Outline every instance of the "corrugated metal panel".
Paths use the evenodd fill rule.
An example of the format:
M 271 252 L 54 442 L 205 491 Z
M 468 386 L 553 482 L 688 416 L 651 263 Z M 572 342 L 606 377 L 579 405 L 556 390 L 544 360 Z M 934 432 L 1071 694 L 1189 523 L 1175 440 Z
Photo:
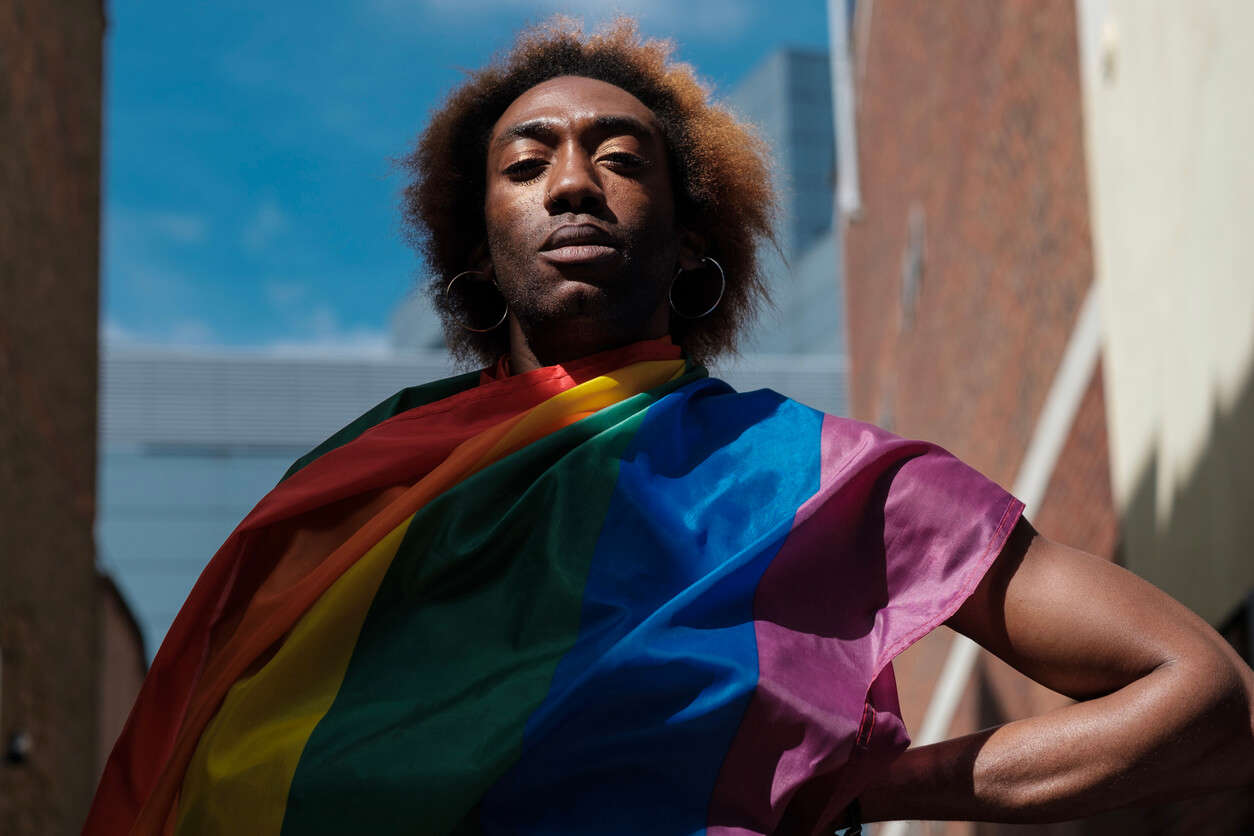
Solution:
M 768 388 L 821 411 L 842 416 L 847 414 L 847 388 L 848 366 L 843 355 L 748 354 L 724 364 L 715 364 L 710 373 L 725 380 L 739 392 Z
M 103 352 L 100 379 L 100 440 L 102 444 L 135 443 L 160 446 L 215 447 L 311 447 L 374 404 L 405 387 L 445 377 L 454 372 L 447 357 L 437 354 L 375 359 L 293 358 L 256 354 L 216 354 L 130 349 Z
M 102 444 L 138 444 L 156 447 L 213 448 L 309 448 L 376 403 L 403 388 L 448 376 L 454 371 L 446 355 L 436 354 L 371 359 L 291 358 L 259 354 L 201 354 L 150 349 L 107 350 L 103 353 L 100 378 L 100 440 Z M 825 355 L 748 355 L 713 369 L 739 390 L 770 388 L 824 411 L 843 414 L 846 368 L 841 357 Z
M 113 573 L 142 626 L 151 656 L 204 564 L 252 505 L 276 483 L 292 460 L 374 404 L 405 387 L 447 376 L 453 371 L 444 355 L 369 359 L 287 358 L 256 354 L 212 354 L 134 349 L 104 352 L 100 378 L 100 443 L 97 537 L 102 565 Z M 711 370 L 742 392 L 769 387 L 826 412 L 844 413 L 846 365 L 838 356 L 748 355 Z

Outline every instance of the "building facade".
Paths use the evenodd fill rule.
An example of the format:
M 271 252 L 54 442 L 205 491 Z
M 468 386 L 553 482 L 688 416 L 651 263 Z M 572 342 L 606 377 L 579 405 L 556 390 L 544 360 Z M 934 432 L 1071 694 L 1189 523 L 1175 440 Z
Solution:
M 1254 71 L 1235 34 L 1252 23 L 1245 6 L 1233 3 L 1178 8 L 1167 3 L 946 1 L 921 5 L 882 0 L 858 5 L 853 56 L 861 211 L 844 220 L 852 414 L 906 435 L 934 440 L 1022 497 L 1041 533 L 1132 568 L 1204 616 L 1249 656 L 1247 599 L 1254 587 L 1254 564 L 1241 510 L 1254 497 L 1250 397 L 1254 350 L 1254 285 L 1243 267 L 1236 224 L 1253 215 L 1254 171 L 1248 163 L 1251 120 L 1237 90 Z M 906 723 L 923 742 L 1046 711 L 1067 701 L 939 630 L 902 655 L 896 666 Z M 1030 828 L 967 824 L 885 825 L 879 833 L 1246 833 L 1254 829 L 1254 805 L 1243 791 L 1086 821 Z
M 112 577 L 136 616 L 150 660 L 202 569 L 246 514 L 279 480 L 294 460 L 370 407 L 403 388 L 446 377 L 454 372 L 445 353 L 417 353 L 373 358 L 315 357 L 277 357 L 245 352 L 197 352 L 134 348 L 105 350 L 101 358 L 98 544 L 101 565 Z M 755 354 L 723 369 L 722 376 L 739 389 L 775 388 L 829 411 L 840 408 L 831 380 L 842 385 L 844 370 L 827 359 Z
M 363 359 L 321 357 L 287 358 L 240 352 L 201 352 L 132 348 L 104 350 L 101 361 L 98 543 L 101 566 L 112 575 L 140 625 L 148 658 L 152 657 L 199 574 L 230 533 L 295 460 L 366 409 L 404 387 L 447 376 L 450 369 L 445 354 Z
M 833 100 L 829 57 L 826 52 L 783 48 L 770 54 L 730 91 L 724 103 L 739 117 L 755 126 L 771 151 L 780 211 L 777 227 L 779 250 L 767 246 L 760 252 L 772 305 L 763 310 L 743 349 L 748 353 L 843 355 L 845 351 L 843 305 L 838 248 L 832 225 L 834 187 L 837 165 L 833 125 Z
M 0 285 L 0 830 L 7 834 L 74 834 L 80 829 L 96 780 L 101 638 L 101 595 L 94 567 L 93 527 L 95 474 L 96 366 L 101 139 L 103 7 L 98 0 L 47 2 L 5 0 L 0 3 Z

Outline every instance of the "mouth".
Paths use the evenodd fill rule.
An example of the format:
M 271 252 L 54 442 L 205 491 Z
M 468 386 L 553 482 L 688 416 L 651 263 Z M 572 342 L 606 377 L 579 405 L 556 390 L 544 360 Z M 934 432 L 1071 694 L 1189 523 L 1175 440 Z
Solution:
M 568 224 L 559 227 L 551 233 L 540 247 L 540 256 L 551 262 L 568 265 L 579 264 L 596 264 L 611 261 L 621 257 L 621 251 L 617 241 L 607 232 L 594 224 Z

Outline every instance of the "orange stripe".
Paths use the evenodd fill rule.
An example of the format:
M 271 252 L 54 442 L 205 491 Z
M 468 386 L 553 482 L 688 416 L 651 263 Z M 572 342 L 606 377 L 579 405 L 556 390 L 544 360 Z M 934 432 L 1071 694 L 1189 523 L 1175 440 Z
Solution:
M 325 591 L 328 586 L 380 539 L 448 487 L 447 472 L 466 467 L 503 438 L 525 415 L 516 416 L 465 442 L 431 473 L 406 490 L 385 509 L 355 531 L 313 570 L 295 584 L 287 587 L 283 596 L 273 601 L 262 600 L 259 607 L 249 607 L 222 653 L 206 671 L 190 705 L 170 758 L 153 792 L 141 810 L 133 833 L 172 832 L 175 816 L 174 800 L 188 763 L 203 731 L 232 684 L 246 672 L 252 662 L 278 641 L 300 615 Z
M 412 521 L 411 516 L 344 572 L 294 625 L 275 654 L 258 670 L 234 683 L 202 735 L 183 779 L 178 805 L 178 836 L 221 833 L 237 829 L 243 821 L 254 836 L 279 836 L 285 812 L 287 796 L 301 755 L 312 731 L 334 703 L 375 595 Z
M 254 662 L 274 646 L 329 586 L 381 539 L 449 487 L 496 461 L 562 427 L 626 397 L 655 387 L 683 373 L 683 360 L 641 362 L 566 390 L 521 414 L 500 423 L 459 445 L 447 458 L 354 531 L 326 557 L 295 583 L 279 584 L 273 574 L 262 584 L 220 652 L 209 662 L 189 702 L 188 709 L 164 770 L 139 812 L 132 833 L 172 833 L 177 817 L 176 799 L 185 771 L 201 736 L 231 686 L 249 671 Z M 298 540 L 290 545 L 301 546 L 300 553 L 288 553 L 279 563 L 291 560 L 309 564 L 311 542 Z M 337 524 L 334 529 L 341 533 L 346 526 Z M 316 541 L 325 543 L 328 537 L 319 536 Z
M 327 452 L 265 496 L 230 536 L 204 570 L 164 639 L 98 786 L 83 833 L 98 836 L 131 829 L 168 763 L 194 695 L 202 688 L 204 672 L 227 650 L 247 608 L 259 605 L 255 593 L 279 594 L 339 545 L 348 535 L 320 529 L 330 519 L 354 518 L 362 524 L 392 502 L 420 474 L 428 472 L 460 442 L 575 385 L 644 360 L 678 360 L 680 350 L 664 337 L 495 381 L 485 374 L 480 386 L 402 412 L 375 425 L 360 438 Z M 317 509 L 316 520 L 301 516 Z M 298 542 L 317 539 L 321 545 Z

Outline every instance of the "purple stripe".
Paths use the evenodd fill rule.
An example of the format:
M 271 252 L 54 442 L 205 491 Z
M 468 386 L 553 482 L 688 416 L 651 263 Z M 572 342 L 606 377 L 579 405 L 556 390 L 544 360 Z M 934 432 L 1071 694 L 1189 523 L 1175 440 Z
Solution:
M 820 491 L 799 508 L 791 533 L 759 582 L 753 603 L 759 658 L 759 681 L 722 768 L 711 799 L 707 832 L 718 836 L 771 833 L 783 826 L 787 832 L 820 832 L 855 797 L 875 768 L 908 745 L 889 662 L 896 654 L 949 617 L 971 593 L 1002 546 L 1023 506 L 1005 491 L 933 444 L 904 440 L 864 423 L 828 416 L 823 420 Z

